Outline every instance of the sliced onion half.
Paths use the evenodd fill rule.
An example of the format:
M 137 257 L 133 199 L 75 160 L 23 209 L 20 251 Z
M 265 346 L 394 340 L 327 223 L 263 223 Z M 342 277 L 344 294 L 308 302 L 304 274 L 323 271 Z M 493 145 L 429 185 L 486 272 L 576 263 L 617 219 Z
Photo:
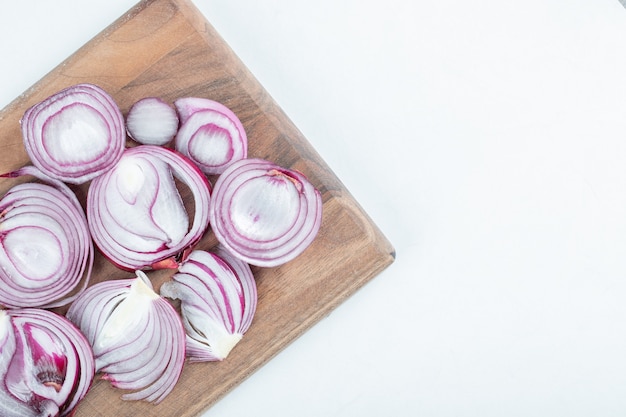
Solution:
M 95 364 L 91 347 L 80 331 L 66 318 L 47 310 L 26 308 L 28 309 L 0 310 L 0 414 L 4 417 L 39 416 L 63 416 L 72 415 L 74 409 L 90 389 L 95 373 Z
M 170 267 L 175 268 L 177 264 L 177 257 L 196 243 L 207 229 L 210 200 L 210 186 L 205 176 L 186 158 L 171 149 L 150 145 L 142 145 L 126 150 L 119 162 L 115 167 L 91 182 L 87 199 L 87 217 L 94 241 L 103 254 L 119 267 L 129 270 Z M 181 196 L 177 180 L 187 187 L 193 198 L 193 219 L 190 226 L 189 215 Z
M 210 213 L 211 226 L 219 242 L 228 250 L 241 259 L 250 264 L 263 267 L 272 267 L 288 262 L 304 251 L 314 239 L 321 225 L 322 207 L 321 195 L 302 173 L 292 170 L 285 169 L 269 161 L 260 159 L 244 159 L 234 163 L 217 179 L 213 192 Z
M 112 97 L 101 88 L 91 84 L 78 84 L 62 90 L 29 108 L 24 114 L 21 121 L 22 134 L 26 150 L 33 164 L 49 176 L 70 183 L 77 184 L 84 183 L 101 174 L 113 166 L 121 156 L 125 145 L 126 136 L 123 115 Z
M 188 157 L 205 173 L 210 175 L 221 174 L 230 163 L 247 157 L 247 136 L 241 121 L 229 108 L 218 102 L 206 98 L 186 97 L 178 99 L 174 103 L 182 123 L 175 138 L 175 146 L 177 150 Z
M 223 250 L 219 249 L 213 253 L 197 250 L 192 252 L 169 282 L 164 283 L 159 290 L 162 296 L 181 300 L 181 310 L 187 336 L 186 340 L 187 354 L 190 361 L 220 361 L 226 358 L 230 352 L 241 339 L 250 326 L 256 310 L 257 298 L 257 290 L 255 280 L 248 264 L 234 257 Z
M 33 166 L 26 166 L 17 171 L 2 176 L 7 177 L 16 177 L 24 175 L 31 175 L 43 181 L 22 183 L 11 188 L 0 201 L 0 304 L 10 308 L 31 307 L 39 307 L 48 308 L 62 306 L 72 301 L 89 284 L 94 260 L 94 250 L 85 215 L 79 201 L 66 184 L 48 177 Z
M 97 372 L 102 372 L 114 387 L 129 391 L 121 396 L 125 400 L 143 400 L 155 403 L 159 403 L 171 392 L 179 378 L 184 364 L 185 354 L 185 332 L 179 315 L 169 302 L 155 293 L 147 276 L 142 271 L 137 271 L 137 278 L 104 281 L 91 286 L 73 303 L 66 316 L 81 329 L 93 349 Z

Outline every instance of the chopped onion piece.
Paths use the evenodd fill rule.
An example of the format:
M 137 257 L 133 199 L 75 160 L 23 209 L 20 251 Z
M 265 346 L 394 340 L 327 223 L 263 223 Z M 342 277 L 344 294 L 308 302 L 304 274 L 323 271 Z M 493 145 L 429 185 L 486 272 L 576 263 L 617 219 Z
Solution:
M 217 180 L 213 191 L 210 212 L 210 221 L 213 232 L 220 243 L 237 257 L 250 264 L 263 267 L 274 267 L 288 262 L 303 252 L 314 239 L 321 225 L 322 209 L 321 194 L 313 186 L 304 175 L 294 170 L 285 169 L 269 161 L 260 159 L 245 159 L 233 163 Z
M 119 267 L 128 270 L 169 267 L 176 268 L 177 256 L 196 244 L 208 227 L 208 211 L 210 203 L 210 186 L 207 179 L 189 160 L 173 150 L 152 145 L 141 145 L 126 150 L 119 162 L 112 170 L 93 180 L 89 187 L 87 199 L 87 217 L 94 241 L 103 254 Z M 180 180 L 190 190 L 194 203 L 193 223 L 189 226 L 188 213 L 180 194 L 176 180 Z
M 220 361 L 226 358 L 232 349 L 241 339 L 250 326 L 256 310 L 257 298 L 257 290 L 255 280 L 248 264 L 229 254 L 220 248 L 213 252 L 194 250 L 181 265 L 178 272 L 172 276 L 172 280 L 163 284 L 160 290 L 162 296 L 181 300 L 181 310 L 186 332 L 187 355 L 190 361 Z
M 247 157 L 247 136 L 244 128 L 240 120 L 229 108 L 218 102 L 206 98 L 187 97 L 178 99 L 174 103 L 182 123 L 175 138 L 175 146 L 177 150 L 188 157 L 205 173 L 210 175 L 221 174 L 230 163 Z
M 131 391 L 122 395 L 123 400 L 144 400 L 155 403 L 161 402 L 172 390 L 178 380 L 184 364 L 185 354 L 185 332 L 179 315 L 169 302 L 155 293 L 147 276 L 141 271 L 137 271 L 137 277 L 130 279 L 116 279 L 97 283 L 86 290 L 70 307 L 67 317 L 81 329 L 93 349 L 97 372 L 102 372 L 107 380 L 116 388 Z
M 14 172 L 2 175 L 4 177 L 16 177 L 24 175 L 30 175 L 44 182 L 30 182 L 19 184 L 11 188 L 0 201 L 0 284 L 0 304 L 10 308 L 31 307 L 51 308 L 68 304 L 87 286 L 90 280 L 94 259 L 94 250 L 85 215 L 77 198 L 67 185 L 62 182 L 48 177 L 33 166 L 26 166 Z
M 4 417 L 39 416 L 65 416 L 72 415 L 75 408 L 91 387 L 95 371 L 94 357 L 90 345 L 80 331 L 66 318 L 47 310 L 27 308 L 26 309 L 0 310 L 0 414 Z
M 111 168 L 122 155 L 126 139 L 123 115 L 112 97 L 101 88 L 91 84 L 77 84 L 62 90 L 29 108 L 24 114 L 21 121 L 22 134 L 26 150 L 33 164 L 49 176 L 73 184 L 85 183 Z
M 172 141 L 177 132 L 179 122 L 176 110 L 167 103 L 161 99 L 156 97 L 146 97 L 134 103 L 127 114 L 126 121 L 127 132 L 132 139 L 142 144 L 151 145 L 165 145 Z

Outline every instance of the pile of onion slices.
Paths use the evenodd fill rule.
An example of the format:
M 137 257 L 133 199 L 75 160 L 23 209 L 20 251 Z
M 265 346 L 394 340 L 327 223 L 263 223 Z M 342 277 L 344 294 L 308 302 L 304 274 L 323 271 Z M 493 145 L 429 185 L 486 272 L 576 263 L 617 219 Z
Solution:
M 314 241 L 322 221 L 322 195 L 302 173 L 261 158 L 248 158 L 248 138 L 242 122 L 229 107 L 207 98 L 181 97 L 172 106 L 157 96 L 137 100 L 125 118 L 112 97 L 97 85 L 78 84 L 62 90 L 28 109 L 20 120 L 25 148 L 33 164 L 1 176 L 11 178 L 31 175 L 38 181 L 17 184 L 0 201 L 0 305 L 9 310 L 0 310 L 0 379 L 0 415 L 69 415 L 87 391 L 96 372 L 116 387 L 126 391 L 121 398 L 159 403 L 172 391 L 186 362 L 223 361 L 251 326 L 257 308 L 257 287 L 251 267 L 275 267 L 295 259 Z M 102 255 L 121 270 L 135 272 L 136 277 L 90 283 L 94 260 L 94 243 Z M 176 270 L 156 293 L 146 271 L 163 268 Z M 219 244 L 207 252 L 196 247 L 210 229 Z M 69 305 L 66 317 L 44 310 Z M 74 193 L 76 189 L 87 192 L 84 205 Z

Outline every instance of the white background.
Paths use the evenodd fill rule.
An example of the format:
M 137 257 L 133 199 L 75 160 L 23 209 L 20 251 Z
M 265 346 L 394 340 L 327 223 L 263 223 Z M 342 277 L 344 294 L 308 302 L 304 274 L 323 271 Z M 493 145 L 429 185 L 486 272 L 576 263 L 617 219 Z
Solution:
M 225 416 L 577 416 L 626 416 L 626 11 L 617 0 L 391 0 L 381 1 L 195 0 L 200 9 L 301 130 L 396 247 L 398 261 L 207 412 L 204 417 Z M 134 4 L 132 0 L 23 0 L 4 3 L 0 19 L 0 107 L 9 102 Z

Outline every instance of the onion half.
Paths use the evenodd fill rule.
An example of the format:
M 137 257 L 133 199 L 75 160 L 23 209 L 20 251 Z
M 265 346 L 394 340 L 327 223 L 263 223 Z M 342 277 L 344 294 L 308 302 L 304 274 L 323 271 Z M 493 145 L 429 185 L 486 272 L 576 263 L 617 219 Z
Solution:
M 87 216 L 93 240 L 104 255 L 121 268 L 128 270 L 170 267 L 174 269 L 177 265 L 176 257 L 196 243 L 208 228 L 208 212 L 210 204 L 210 186 L 206 177 L 186 158 L 171 149 L 150 145 L 141 145 L 126 150 L 119 162 L 115 167 L 91 182 L 87 198 Z M 186 185 L 192 194 L 194 202 L 193 224 L 189 225 L 189 217 L 177 186 L 176 179 Z
M 175 149 L 191 159 L 204 173 L 211 175 L 221 174 L 230 163 L 247 157 L 247 136 L 244 128 L 240 120 L 229 108 L 218 102 L 205 98 L 191 97 L 179 98 L 174 103 L 181 121 L 181 125 L 175 138 Z
M 144 400 L 155 403 L 161 402 L 171 391 L 178 380 L 184 364 L 185 354 L 185 332 L 179 315 L 169 302 L 155 293 L 147 276 L 141 271 L 137 271 L 137 278 L 104 281 L 89 287 L 71 306 L 66 315 L 84 333 L 94 352 L 96 371 L 104 374 L 103 378 L 109 381 L 116 388 L 133 391 L 122 395 L 123 400 Z
M 0 284 L 0 304 L 10 308 L 31 307 L 51 308 L 68 304 L 89 284 L 94 260 L 94 250 L 85 215 L 76 195 L 62 182 L 48 177 L 33 166 L 27 166 L 2 177 L 18 177 L 24 175 L 31 175 L 43 181 L 22 183 L 11 188 L 0 201 Z
M 214 253 L 197 250 L 192 252 L 169 282 L 164 283 L 160 290 L 161 296 L 181 300 L 181 311 L 186 332 L 187 356 L 191 362 L 210 361 L 220 361 L 226 358 L 235 345 L 239 342 L 250 326 L 256 310 L 257 298 L 256 284 L 249 265 L 220 249 Z
M 64 317 L 50 311 L 30 309 L 0 310 L 0 415 L 5 417 L 42 416 L 63 416 L 72 415 L 74 409 L 91 387 L 95 371 L 94 357 L 88 342 L 76 327 Z
M 322 201 L 320 193 L 313 186 L 304 175 L 296 171 L 285 169 L 269 161 L 260 159 L 244 159 L 231 164 L 217 180 L 213 191 L 210 212 L 211 227 L 218 241 L 228 250 L 241 259 L 250 264 L 263 267 L 274 267 L 285 263 L 302 253 L 314 239 L 321 225 Z
M 85 183 L 111 168 L 122 155 L 126 139 L 123 115 L 112 97 L 101 88 L 91 84 L 76 84 L 60 91 L 26 110 L 21 121 L 21 126 L 25 148 L 33 164 L 49 176 L 73 184 Z

